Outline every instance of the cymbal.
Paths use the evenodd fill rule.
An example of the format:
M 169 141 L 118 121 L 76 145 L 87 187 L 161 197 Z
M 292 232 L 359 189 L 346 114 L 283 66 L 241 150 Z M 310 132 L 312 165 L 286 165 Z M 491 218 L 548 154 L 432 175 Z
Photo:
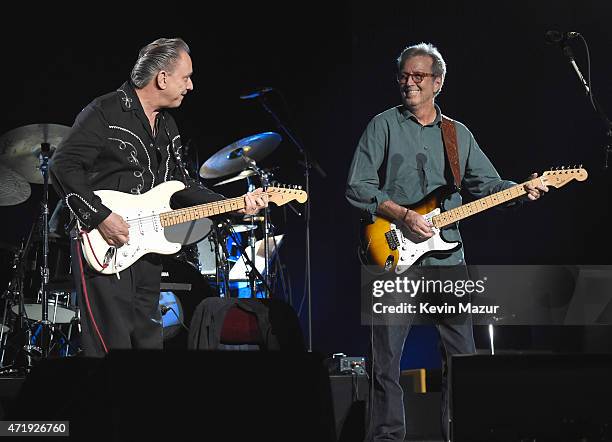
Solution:
M 214 185 L 213 187 L 216 186 L 222 185 L 227 183 L 239 180 L 245 179 L 250 176 L 256 175 L 256 174 L 253 170 L 249 169 L 245 170 L 243 170 L 240 174 L 233 177 L 220 182 Z
M 244 138 L 229 145 L 223 148 L 211 156 L 201 167 L 199 173 L 202 178 L 217 178 L 241 171 L 245 168 L 245 156 L 253 160 L 258 161 L 264 158 L 268 155 L 279 145 L 282 140 L 281 136 L 274 132 L 266 132 Z
M 27 180 L 15 171 L 0 163 L 0 206 L 9 206 L 19 204 L 27 200 L 31 194 L 31 187 Z
M 20 127 L 11 130 L 0 137 L 0 163 L 7 165 L 16 171 L 30 183 L 43 184 L 43 178 L 39 168 L 40 164 L 41 143 L 49 143 L 51 154 L 56 148 L 69 131 L 70 127 L 57 124 L 32 124 Z
M 232 225 L 232 229 L 237 233 L 241 233 L 257 229 L 258 227 L 257 225 L 247 224 L 235 224 L 237 225 Z

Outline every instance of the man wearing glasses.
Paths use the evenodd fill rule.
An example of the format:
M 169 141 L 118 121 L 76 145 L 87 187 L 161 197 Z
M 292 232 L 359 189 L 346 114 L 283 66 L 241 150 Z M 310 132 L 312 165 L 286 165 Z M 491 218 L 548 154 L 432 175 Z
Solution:
M 424 240 L 433 236 L 432 226 L 422 215 L 405 207 L 420 201 L 436 189 L 453 182 L 453 174 L 446 155 L 442 132 L 442 111 L 434 102 L 444 83 L 446 64 L 438 50 L 431 44 L 421 43 L 406 48 L 397 59 L 397 77 L 402 103 L 374 117 L 367 126 L 357 146 L 349 173 L 346 194 L 348 201 L 363 212 L 368 221 L 380 215 L 404 227 L 416 237 Z M 371 388 L 368 440 L 401 441 L 405 436 L 403 393 L 399 382 L 401 354 L 411 325 L 409 319 L 407 324 L 398 326 L 372 325 L 370 353 Z M 515 185 L 512 181 L 502 180 L 467 128 L 460 122 L 449 120 L 455 126 L 461 187 L 477 199 Z M 440 336 L 442 359 L 442 431 L 444 440 L 448 440 L 448 422 L 447 365 L 451 355 L 475 353 L 471 316 L 467 316 L 464 322 L 437 320 L 436 326 Z M 427 257 L 419 263 L 426 266 L 465 266 L 462 247 L 452 253 Z M 461 241 L 458 224 L 444 230 L 444 236 L 447 241 Z M 528 200 L 538 199 L 547 188 L 526 186 Z M 461 205 L 461 197 L 457 191 L 445 203 L 446 210 Z

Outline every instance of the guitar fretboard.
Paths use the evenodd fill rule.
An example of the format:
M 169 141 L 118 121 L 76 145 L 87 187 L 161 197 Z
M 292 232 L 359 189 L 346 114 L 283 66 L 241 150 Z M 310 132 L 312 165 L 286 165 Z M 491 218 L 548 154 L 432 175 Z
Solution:
M 198 205 L 182 209 L 178 209 L 160 214 L 160 221 L 162 226 L 166 227 L 203 218 L 205 218 L 241 209 L 245 207 L 244 198 L 242 195 L 241 197 L 226 199 L 220 201 Z
M 433 217 L 431 221 L 436 228 L 441 228 L 496 206 L 510 201 L 526 194 L 524 187 L 527 183 L 523 183 L 485 197 L 442 213 Z M 528 182 L 534 186 L 540 183 L 540 178 Z

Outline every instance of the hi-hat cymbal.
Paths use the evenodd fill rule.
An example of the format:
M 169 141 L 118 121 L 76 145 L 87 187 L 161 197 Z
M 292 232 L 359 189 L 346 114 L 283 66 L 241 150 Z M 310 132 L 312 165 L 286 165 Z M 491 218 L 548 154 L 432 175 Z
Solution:
M 282 140 L 281 136 L 274 132 L 266 132 L 244 138 L 223 148 L 211 156 L 201 167 L 199 173 L 202 178 L 217 178 L 238 172 L 244 169 L 246 164 L 244 158 L 245 156 L 253 160 L 258 161 L 264 158 L 268 155 L 279 145 Z
M 43 184 L 43 178 L 39 168 L 41 163 L 40 156 L 42 143 L 49 143 L 50 151 L 52 153 L 69 131 L 70 127 L 57 124 L 32 124 L 13 129 L 6 133 L 0 137 L 0 163 L 8 166 L 16 171 L 30 183 Z
M 220 182 L 214 185 L 215 186 L 223 185 L 224 184 L 235 181 L 245 179 L 256 174 L 253 170 L 249 169 L 245 170 L 243 170 L 240 174 L 233 177 Z
M 247 224 L 235 224 L 231 226 L 235 233 L 241 233 L 257 229 L 258 227 L 257 225 Z
M 27 180 L 15 171 L 0 163 L 0 206 L 9 206 L 19 204 L 27 200 L 31 194 L 31 187 Z

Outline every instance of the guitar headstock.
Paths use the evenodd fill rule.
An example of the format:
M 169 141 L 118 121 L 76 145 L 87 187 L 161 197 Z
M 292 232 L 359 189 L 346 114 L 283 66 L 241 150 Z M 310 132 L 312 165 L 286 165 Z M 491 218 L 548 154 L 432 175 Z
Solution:
M 544 172 L 540 177 L 546 186 L 551 186 L 557 188 L 561 187 L 572 180 L 583 181 L 587 179 L 588 175 L 587 171 L 581 167 L 567 168 L 563 167 Z
M 267 187 L 265 192 L 268 194 L 270 202 L 274 202 L 278 207 L 296 199 L 300 203 L 304 203 L 308 197 L 307 193 L 301 189 L 301 186 L 291 185 L 284 185 L 275 183 L 275 185 Z

